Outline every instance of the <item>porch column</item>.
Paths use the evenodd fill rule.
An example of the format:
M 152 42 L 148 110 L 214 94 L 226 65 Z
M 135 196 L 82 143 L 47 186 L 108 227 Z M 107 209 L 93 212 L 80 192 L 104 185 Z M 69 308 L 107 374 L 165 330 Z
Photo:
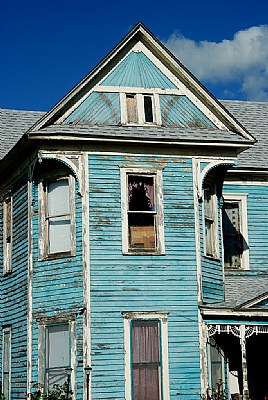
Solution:
M 247 373 L 247 368 L 246 349 L 246 342 L 245 329 L 245 325 L 240 325 L 240 340 L 242 359 L 242 366 L 243 386 L 243 400 L 249 400 L 248 380 Z

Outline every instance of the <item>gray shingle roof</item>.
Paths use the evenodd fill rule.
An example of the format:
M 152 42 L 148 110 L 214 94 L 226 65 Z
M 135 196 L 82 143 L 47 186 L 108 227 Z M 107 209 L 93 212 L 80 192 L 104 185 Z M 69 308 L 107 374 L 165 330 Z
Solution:
M 210 309 L 211 308 L 225 308 L 232 309 L 240 306 L 247 302 L 252 300 L 268 292 L 268 274 L 263 274 L 259 273 L 255 274 L 247 273 L 233 273 L 235 274 L 225 275 L 225 301 L 208 305 Z
M 139 126 L 100 126 L 78 125 L 50 125 L 34 133 L 33 136 L 51 136 L 56 135 L 77 136 L 109 138 L 118 139 L 123 138 L 136 140 L 135 139 L 159 140 L 164 141 L 188 141 L 221 142 L 251 143 L 250 141 L 233 132 L 216 129 L 202 128 L 166 128 L 153 126 L 149 127 Z
M 152 127 L 148 128 L 140 127 L 116 127 L 108 126 L 102 127 L 98 126 L 92 127 L 74 125 L 66 126 L 52 125 L 39 131 L 44 136 L 57 133 L 69 136 L 75 132 L 78 135 L 94 137 L 99 136 L 103 137 L 140 138 L 151 140 L 157 139 L 171 141 L 184 141 L 188 140 L 193 141 L 199 140 L 210 141 L 236 141 L 240 139 L 239 135 L 226 131 L 206 129 L 180 128 L 163 128 Z M 258 141 L 252 148 L 240 154 L 238 158 L 238 163 L 239 167 L 250 168 L 268 168 L 268 103 L 235 101 L 231 100 L 226 100 L 221 102 L 229 111 Z M 0 109 L 0 159 L 2 159 L 28 129 L 45 114 L 42 112 L 23 111 Z
M 255 138 L 258 142 L 253 147 L 240 154 L 238 158 L 238 166 L 242 168 L 268 168 L 268 102 L 258 102 L 240 101 L 226 100 L 221 102 L 229 111 Z
M 14 110 L 0 109 L 0 158 L 1 160 L 18 141 L 21 137 L 34 123 L 44 115 L 44 112 L 24 111 L 18 110 Z

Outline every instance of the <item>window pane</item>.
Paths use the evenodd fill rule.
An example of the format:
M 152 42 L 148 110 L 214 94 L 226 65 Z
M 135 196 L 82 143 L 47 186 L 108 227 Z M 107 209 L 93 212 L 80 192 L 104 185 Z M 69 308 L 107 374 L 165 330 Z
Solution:
M 132 323 L 132 378 L 133 396 L 135 400 L 160 400 L 160 383 L 159 379 L 160 375 L 159 326 L 159 322 L 157 321 L 134 320 Z
M 64 179 L 48 183 L 47 193 L 48 209 L 48 216 L 54 216 L 68 214 L 70 213 L 69 196 L 69 183 L 68 179 Z
M 205 217 L 210 218 L 208 219 L 213 219 L 213 202 L 212 191 L 210 187 L 204 189 L 204 209 Z
M 150 96 L 144 96 L 144 108 L 145 122 L 153 122 L 153 114 L 152 97 Z
M 155 211 L 154 188 L 154 176 L 148 176 L 128 175 L 128 203 L 129 211 Z
M 10 355 L 11 357 L 10 350 L 11 345 L 10 340 L 10 330 L 7 330 L 3 332 L 3 393 L 5 397 L 7 400 L 9 399 L 10 379 Z
M 64 218 L 53 218 L 49 219 L 48 225 L 49 233 L 49 248 L 48 250 L 49 254 L 61 252 L 66 252 L 70 251 L 71 246 L 70 221 L 65 219 Z
M 156 238 L 155 219 L 155 215 L 149 214 L 136 213 L 134 214 L 129 214 L 128 218 L 129 232 L 129 243 L 131 248 L 142 249 L 156 249 Z
M 12 214 L 11 205 L 11 199 L 8 199 L 5 203 L 5 235 L 6 243 L 10 243 L 11 241 L 11 212 Z
M 138 121 L 137 115 L 136 96 L 134 95 L 126 95 L 127 116 L 127 122 L 130 123 L 137 123 Z
M 241 268 L 241 258 L 243 251 L 243 240 L 242 236 L 240 232 L 240 223 L 239 202 L 226 202 L 223 206 L 223 211 L 222 215 L 223 227 L 224 253 L 224 257 L 225 267 L 230 268 Z
M 69 325 L 65 325 L 51 326 L 47 328 L 47 368 L 64 367 L 68 367 L 70 364 L 70 344 L 69 329 Z

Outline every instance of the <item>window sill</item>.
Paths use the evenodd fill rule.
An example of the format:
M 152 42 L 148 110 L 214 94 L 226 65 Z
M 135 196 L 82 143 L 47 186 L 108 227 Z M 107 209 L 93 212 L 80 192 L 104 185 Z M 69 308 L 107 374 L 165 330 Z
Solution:
M 140 251 L 134 250 L 135 251 L 130 250 L 126 252 L 123 252 L 123 255 L 130 256 L 141 256 L 139 255 L 146 256 L 152 256 L 150 255 L 157 256 L 164 256 L 165 254 L 164 252 L 160 252 L 159 250 L 154 251 L 148 250 L 149 251 L 143 250 L 138 250 Z
M 51 260 L 63 258 L 67 258 L 74 257 L 76 254 L 72 252 L 64 252 L 60 253 L 56 253 L 45 255 L 45 256 L 40 258 L 39 260 Z
M 218 256 L 214 256 L 204 255 L 204 258 L 210 260 L 216 261 L 217 262 L 221 262 L 221 260 Z

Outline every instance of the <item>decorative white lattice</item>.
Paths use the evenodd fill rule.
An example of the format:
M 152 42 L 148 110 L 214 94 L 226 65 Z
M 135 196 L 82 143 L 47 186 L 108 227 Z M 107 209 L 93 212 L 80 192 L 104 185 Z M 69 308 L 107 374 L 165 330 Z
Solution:
M 229 334 L 230 333 L 234 335 L 235 336 L 240 338 L 240 326 L 238 325 L 222 324 L 208 324 L 207 327 L 208 332 L 208 336 L 212 336 L 216 334 L 225 333 Z M 257 335 L 263 333 L 268 333 L 268 325 L 246 325 L 245 328 L 245 337 L 247 338 L 255 334 Z

